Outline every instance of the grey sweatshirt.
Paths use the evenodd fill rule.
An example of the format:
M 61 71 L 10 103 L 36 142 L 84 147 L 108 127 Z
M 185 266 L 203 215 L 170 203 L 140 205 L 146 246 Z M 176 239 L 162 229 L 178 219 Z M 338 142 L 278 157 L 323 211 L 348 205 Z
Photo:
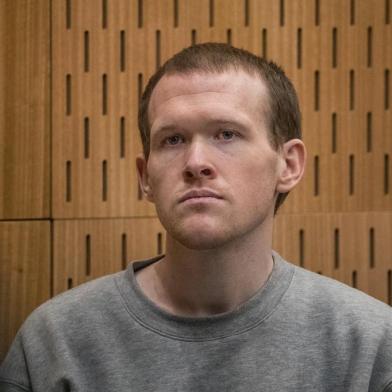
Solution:
M 144 295 L 136 281 L 134 271 L 158 260 L 158 258 L 132 263 L 127 270 L 95 280 L 57 296 L 34 311 L 23 325 L 0 369 L 0 392 L 98 391 L 190 391 L 194 392 L 221 391 L 251 392 L 256 391 L 360 391 L 383 392 L 392 391 L 392 311 L 389 306 L 345 285 L 302 269 L 284 261 L 277 253 L 273 253 L 274 269 L 265 286 L 235 311 L 208 317 L 196 318 L 174 316 L 159 308 Z

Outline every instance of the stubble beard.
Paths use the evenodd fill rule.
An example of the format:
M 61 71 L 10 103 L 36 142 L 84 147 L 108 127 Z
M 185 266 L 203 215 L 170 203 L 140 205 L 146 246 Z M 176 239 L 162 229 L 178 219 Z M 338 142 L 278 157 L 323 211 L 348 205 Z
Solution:
M 227 216 L 226 219 L 221 219 L 220 222 L 213 222 L 213 224 L 203 224 L 203 222 L 187 222 L 183 219 L 175 220 L 175 217 L 170 217 L 157 211 L 160 220 L 166 231 L 171 241 L 176 242 L 186 248 L 198 251 L 220 249 L 237 246 L 241 243 L 242 245 L 247 242 L 247 237 L 252 237 L 251 233 L 260 231 L 268 214 L 260 214 L 257 219 L 252 219 L 248 222 L 244 221 L 240 222 L 236 221 L 233 216 Z

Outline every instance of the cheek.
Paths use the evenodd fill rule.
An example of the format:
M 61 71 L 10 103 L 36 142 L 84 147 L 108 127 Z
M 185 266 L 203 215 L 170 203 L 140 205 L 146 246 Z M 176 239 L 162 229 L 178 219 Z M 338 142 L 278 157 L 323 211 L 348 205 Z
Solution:
M 173 192 L 174 188 L 174 176 L 170 170 L 170 166 L 166 165 L 151 165 L 149 168 L 149 183 L 151 187 L 154 198 L 154 202 L 162 204 L 162 202 L 168 201 L 168 196 Z
M 271 158 L 270 160 L 256 163 L 257 161 L 253 160 L 247 164 L 243 162 L 239 168 L 237 178 L 237 183 L 233 185 L 242 192 L 248 193 L 250 198 L 255 198 L 257 201 L 257 197 L 263 195 L 268 196 L 275 191 L 278 176 L 277 169 L 277 161 Z
M 159 170 L 159 167 L 156 166 L 152 161 L 151 159 L 148 163 L 147 169 L 148 175 L 148 181 L 151 188 L 153 194 L 156 195 L 159 189 L 159 179 L 162 178 L 161 173 Z M 157 167 L 158 168 L 158 172 L 157 169 Z

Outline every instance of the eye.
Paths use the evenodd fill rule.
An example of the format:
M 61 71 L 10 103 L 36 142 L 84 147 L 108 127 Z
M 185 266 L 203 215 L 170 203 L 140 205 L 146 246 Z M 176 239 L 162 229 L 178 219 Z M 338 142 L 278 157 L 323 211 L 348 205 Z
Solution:
M 227 140 L 231 140 L 238 134 L 235 131 L 228 129 L 223 129 L 219 131 L 218 138 L 220 139 Z
M 173 135 L 164 139 L 163 144 L 173 146 L 179 144 L 183 140 L 182 136 L 178 135 Z

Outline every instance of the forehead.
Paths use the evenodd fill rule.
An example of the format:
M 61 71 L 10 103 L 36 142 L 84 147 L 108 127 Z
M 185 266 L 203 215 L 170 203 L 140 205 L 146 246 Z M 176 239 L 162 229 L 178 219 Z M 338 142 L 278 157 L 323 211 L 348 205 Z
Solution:
M 264 81 L 256 74 L 251 74 L 242 70 L 236 70 L 232 69 L 220 73 L 204 72 L 195 72 L 184 74 L 179 73 L 164 75 L 157 84 L 152 94 L 148 111 L 151 124 L 158 115 L 164 113 L 178 107 L 179 103 L 199 108 L 204 105 L 206 109 L 211 108 L 222 109 L 226 106 L 231 110 L 235 108 L 251 111 L 255 111 L 260 114 L 268 110 L 268 91 Z

